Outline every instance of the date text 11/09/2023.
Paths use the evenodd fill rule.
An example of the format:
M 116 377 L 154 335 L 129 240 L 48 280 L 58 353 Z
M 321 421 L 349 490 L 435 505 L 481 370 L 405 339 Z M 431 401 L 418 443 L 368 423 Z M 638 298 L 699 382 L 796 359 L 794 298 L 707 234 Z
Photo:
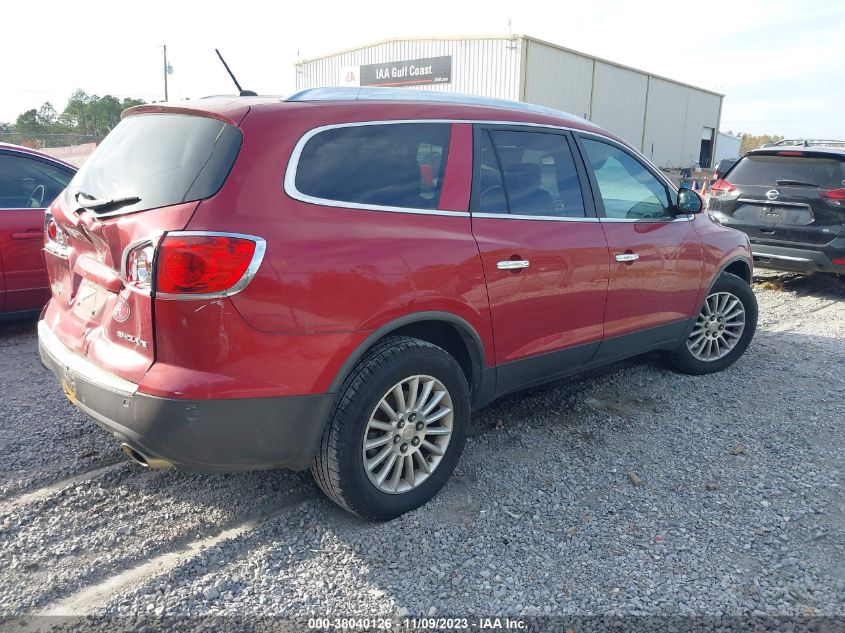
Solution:
M 506 617 L 463 618 L 459 617 L 409 617 L 396 619 L 373 617 L 353 617 L 341 618 L 320 617 L 308 619 L 308 629 L 323 630 L 419 630 L 523 630 L 527 629 L 527 623 L 522 619 Z

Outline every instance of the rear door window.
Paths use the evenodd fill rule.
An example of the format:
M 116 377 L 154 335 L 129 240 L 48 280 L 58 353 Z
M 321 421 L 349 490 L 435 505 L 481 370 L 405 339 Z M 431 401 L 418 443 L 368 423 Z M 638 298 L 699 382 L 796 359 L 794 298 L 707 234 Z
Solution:
M 313 199 L 358 205 L 420 209 L 438 209 L 451 130 L 449 123 L 402 123 L 398 124 L 373 124 L 336 127 L 319 132 L 305 143 L 296 166 L 295 185 L 298 192 Z
M 240 130 L 220 120 L 201 116 L 174 114 L 131 115 L 119 123 L 97 148 L 71 182 L 70 190 L 74 195 L 83 192 L 86 197 L 104 200 L 138 197 L 138 202 L 120 207 L 119 212 L 138 211 L 203 199 L 212 196 L 220 189 L 237 157 L 242 138 Z M 105 207 L 100 213 L 111 212 L 113 208 Z
M 73 171 L 38 159 L 12 154 L 0 154 L 0 209 L 45 208 L 67 185 L 73 176 Z
M 745 185 L 778 186 L 816 186 L 823 189 L 833 189 L 845 186 L 845 162 L 833 158 L 767 155 L 750 155 L 741 160 L 730 173 L 729 179 L 732 184 Z
M 477 211 L 493 213 L 506 212 L 515 215 L 562 217 L 585 217 L 585 207 L 577 172 L 567 137 L 558 133 L 503 130 L 492 130 L 488 132 L 482 131 L 483 136 L 479 144 Z
M 581 142 L 586 154 L 587 160 L 593 170 L 607 218 L 636 220 L 649 219 L 669 219 L 674 217 L 665 185 L 642 164 L 627 152 L 611 144 L 582 137 Z

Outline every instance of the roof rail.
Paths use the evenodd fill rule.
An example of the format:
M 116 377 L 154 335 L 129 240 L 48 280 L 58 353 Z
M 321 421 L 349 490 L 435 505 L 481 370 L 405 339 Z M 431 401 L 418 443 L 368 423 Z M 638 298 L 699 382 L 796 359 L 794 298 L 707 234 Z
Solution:
M 841 140 L 827 139 L 784 139 L 775 143 L 773 143 L 764 145 L 764 147 L 785 146 L 792 146 L 815 147 L 821 146 L 828 147 L 836 147 L 841 148 L 845 147 L 845 141 Z
M 328 101 L 421 101 L 504 108 L 542 114 L 588 123 L 585 119 L 559 110 L 528 103 L 481 96 L 447 92 L 401 88 L 375 87 L 320 87 L 305 89 L 293 94 L 285 100 L 289 102 Z

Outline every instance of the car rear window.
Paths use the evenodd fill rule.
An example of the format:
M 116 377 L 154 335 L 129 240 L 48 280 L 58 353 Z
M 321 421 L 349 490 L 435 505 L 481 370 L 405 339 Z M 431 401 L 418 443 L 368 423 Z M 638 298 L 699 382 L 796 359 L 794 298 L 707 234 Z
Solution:
M 317 199 L 365 205 L 407 208 L 434 209 L 438 208 L 449 142 L 451 126 L 447 123 L 403 123 L 347 126 L 329 129 L 318 133 L 306 142 L 296 167 L 295 186 L 300 193 Z
M 740 160 L 730 173 L 728 178 L 732 184 L 748 185 L 777 186 L 779 181 L 793 181 L 815 185 L 823 189 L 839 188 L 845 185 L 845 163 L 834 158 L 766 155 L 749 155 Z
M 218 191 L 227 177 L 240 149 L 242 134 L 236 127 L 219 120 L 200 116 L 176 114 L 146 114 L 127 117 L 117 125 L 98 147 L 71 182 L 69 188 L 74 195 L 83 191 L 86 197 L 104 200 L 137 197 L 140 201 L 119 207 L 120 213 L 144 210 L 207 198 Z M 107 206 L 101 213 L 114 210 Z

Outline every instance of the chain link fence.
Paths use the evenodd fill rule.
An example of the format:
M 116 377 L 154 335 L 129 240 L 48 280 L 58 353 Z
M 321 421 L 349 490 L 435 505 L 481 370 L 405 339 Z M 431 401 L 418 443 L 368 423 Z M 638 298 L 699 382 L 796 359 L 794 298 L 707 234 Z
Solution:
M 37 150 L 78 167 L 87 159 L 102 139 L 94 135 L 74 134 L 31 134 L 12 132 L 0 133 L 0 142 L 19 145 Z

